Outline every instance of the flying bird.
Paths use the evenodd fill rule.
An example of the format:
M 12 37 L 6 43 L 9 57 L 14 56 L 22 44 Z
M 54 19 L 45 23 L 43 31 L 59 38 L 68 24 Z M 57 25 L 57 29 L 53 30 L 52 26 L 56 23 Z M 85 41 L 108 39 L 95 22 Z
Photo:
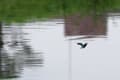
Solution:
M 86 48 L 88 44 L 89 43 L 78 43 L 76 44 L 81 46 L 81 48 Z

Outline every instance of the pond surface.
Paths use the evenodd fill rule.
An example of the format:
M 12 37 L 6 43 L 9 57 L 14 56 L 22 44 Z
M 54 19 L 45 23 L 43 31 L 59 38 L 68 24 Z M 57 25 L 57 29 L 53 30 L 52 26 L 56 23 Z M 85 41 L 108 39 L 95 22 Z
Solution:
M 37 22 L 25 24 L 22 29 L 23 29 L 23 32 L 28 33 L 30 34 L 23 36 L 27 39 L 29 39 L 28 45 L 32 46 L 33 51 L 35 51 L 37 53 L 42 53 L 43 62 L 42 66 L 33 66 L 25 65 L 23 66 L 20 74 L 19 75 L 20 77 L 6 80 L 81 80 L 115 80 L 120 80 L 120 66 L 119 59 L 120 61 L 120 56 L 118 53 L 120 46 L 120 36 L 119 38 L 120 30 L 120 17 L 110 17 L 109 16 L 107 26 L 108 24 L 108 34 L 107 38 L 95 38 L 77 39 L 76 41 L 76 37 L 78 38 L 82 36 L 70 37 L 68 37 L 64 36 L 64 27 L 63 20 L 54 20 L 43 22 Z M 77 45 L 77 43 L 88 43 L 87 47 L 85 49 L 81 49 L 81 46 Z M 72 38 L 74 40 L 68 40 Z M 39 58 L 39 54 L 37 55 Z

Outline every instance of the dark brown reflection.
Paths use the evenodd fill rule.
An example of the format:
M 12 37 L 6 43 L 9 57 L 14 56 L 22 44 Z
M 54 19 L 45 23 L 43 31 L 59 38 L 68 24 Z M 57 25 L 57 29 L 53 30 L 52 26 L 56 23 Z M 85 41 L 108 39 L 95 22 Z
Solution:
M 106 18 L 106 17 L 101 15 L 96 17 L 90 16 L 86 16 L 82 17 L 79 15 L 72 15 L 70 16 L 66 16 L 65 21 L 65 34 L 66 36 L 70 36 L 85 35 L 106 35 L 107 31 Z

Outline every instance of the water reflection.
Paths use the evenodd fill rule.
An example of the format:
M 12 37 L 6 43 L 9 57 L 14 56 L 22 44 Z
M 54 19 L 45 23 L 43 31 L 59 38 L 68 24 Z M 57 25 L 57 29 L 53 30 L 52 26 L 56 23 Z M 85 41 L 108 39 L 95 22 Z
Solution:
M 3 39 L 3 43 L 4 43 L 2 50 L 1 48 L 1 52 L 0 55 L 1 53 L 0 60 L 1 60 L 0 63 L 0 78 L 13 78 L 20 77 L 20 75 L 24 66 L 41 66 L 43 63 L 43 57 L 41 52 L 35 52 L 31 46 L 32 45 L 29 45 L 28 41 L 25 40 L 28 40 L 24 38 L 24 33 L 21 28 L 15 27 L 3 27 L 3 32 L 2 30 L 3 36 L 2 34 Z
M 32 35 L 26 37 L 29 37 L 29 39 L 33 39 L 31 41 L 33 45 L 31 46 L 28 41 L 30 41 L 24 38 L 27 38 L 22 36 L 27 33 L 25 33 L 19 28 L 14 27 L 14 30 L 11 31 L 7 30 L 13 35 L 4 35 L 4 47 L 2 53 L 4 53 L 4 55 L 2 55 L 7 57 L 5 58 L 0 57 L 4 63 L 4 66 L 2 62 L 1 64 L 4 69 L 2 70 L 7 70 L 8 68 L 11 72 L 9 76 L 8 77 L 8 72 L 1 71 L 2 77 L 6 78 L 9 77 L 21 77 L 16 79 L 21 80 L 35 80 L 33 79 L 40 80 L 38 79 L 45 80 L 68 80 L 68 64 L 69 66 L 68 60 L 69 54 L 68 56 L 69 50 L 68 52 L 69 47 L 68 46 L 69 43 L 63 33 L 64 33 L 64 25 L 60 23 L 63 23 L 63 21 L 53 22 L 49 22 L 49 21 L 44 23 L 36 23 L 39 28 L 42 26 L 42 27 L 40 30 L 34 29 L 35 30 L 31 29 L 31 30 L 26 27 L 27 28 L 26 32 L 28 32 Z M 79 36 L 72 38 L 71 35 L 69 40 L 73 41 L 80 40 L 77 42 L 82 42 L 81 38 L 82 39 L 85 39 L 98 38 L 99 37 L 98 36 Z M 81 51 L 79 46 L 75 43 L 71 43 L 74 45 L 71 45 L 74 51 L 74 55 L 80 51 L 80 53 L 77 57 L 81 56 L 79 55 L 84 55 Z M 43 66 L 43 53 L 41 52 L 36 52 L 37 49 L 38 50 L 45 52 L 44 58 L 45 57 L 44 67 L 40 68 L 37 66 Z M 31 24 L 27 26 L 30 27 L 30 26 L 35 28 L 36 26 L 37 25 Z M 78 64 L 78 61 L 82 61 L 79 57 L 75 64 Z M 114 29 L 109 29 L 113 31 L 110 32 L 110 34 L 113 35 Z M 118 36 L 112 36 L 112 38 L 116 38 L 116 41 Z M 6 64 L 9 63 L 9 66 L 5 67 Z M 100 36 L 99 38 L 101 38 L 104 36 Z M 39 34 L 39 38 L 38 36 L 35 36 Z M 90 49 L 92 48 L 89 48 L 90 52 L 91 51 Z M 10 28 L 9 28 L 10 30 L 12 29 Z M 93 46 L 98 46 L 96 45 L 95 45 Z M 83 52 L 85 50 L 84 48 Z M 22 72 L 23 70 L 25 72 Z M 77 51 L 76 49 L 77 46 Z M 78 69 L 77 67 L 76 70 Z M 74 48 L 75 46 L 75 50 Z M 35 48 L 36 50 L 34 50 Z M 34 69 L 33 67 L 34 65 Z M 29 68 L 27 67 L 31 67 Z M 76 73 L 75 75 L 77 75 Z M 119 29 L 118 30 L 119 32 Z M 84 64 L 84 61 L 83 62 Z M 31 68 L 32 67 L 32 70 Z M 22 76 L 21 74 L 22 73 Z

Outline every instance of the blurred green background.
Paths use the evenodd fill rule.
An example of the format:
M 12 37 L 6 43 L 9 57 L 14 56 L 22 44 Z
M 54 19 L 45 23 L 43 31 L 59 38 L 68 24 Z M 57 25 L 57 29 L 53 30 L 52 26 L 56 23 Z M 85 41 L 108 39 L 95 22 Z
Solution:
M 119 10 L 120 8 L 120 0 L 0 0 L 0 21 L 5 22 L 21 22 L 30 20 L 34 20 L 39 19 L 48 18 L 61 17 L 65 15 L 65 14 L 68 15 L 76 13 L 80 13 L 82 15 L 87 15 L 93 13 L 98 14 L 105 13 L 111 11 Z

